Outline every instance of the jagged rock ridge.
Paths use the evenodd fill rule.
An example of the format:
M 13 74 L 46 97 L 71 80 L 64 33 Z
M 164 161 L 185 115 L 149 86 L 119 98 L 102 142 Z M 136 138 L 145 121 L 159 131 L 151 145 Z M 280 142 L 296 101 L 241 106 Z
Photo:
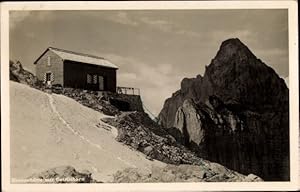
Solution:
M 223 42 L 215 57 L 207 67 L 203 77 L 199 75 L 195 78 L 186 78 L 181 81 L 181 89 L 174 93 L 171 98 L 167 99 L 162 110 L 159 115 L 159 123 L 164 127 L 181 142 L 190 148 L 196 151 L 203 157 L 245 174 L 253 173 L 260 176 L 265 180 L 289 180 L 289 92 L 284 80 L 279 77 L 274 70 L 266 65 L 259 59 L 238 39 L 230 39 Z

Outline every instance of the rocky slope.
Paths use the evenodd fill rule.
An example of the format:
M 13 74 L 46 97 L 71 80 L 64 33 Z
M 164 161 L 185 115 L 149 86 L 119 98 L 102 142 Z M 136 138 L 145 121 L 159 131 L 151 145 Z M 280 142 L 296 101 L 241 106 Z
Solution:
M 174 164 L 186 164 L 203 165 L 203 159 L 199 158 L 193 153 L 185 147 L 177 143 L 175 139 L 165 131 L 157 125 L 149 118 L 147 114 L 140 112 L 128 112 L 121 115 L 115 118 L 103 118 L 102 121 L 111 125 L 118 129 L 118 135 L 116 138 L 116 140 L 125 144 L 136 150 L 140 151 L 146 155 L 148 159 L 155 159 L 161 161 L 165 163 Z
M 143 173 L 137 169 L 132 168 L 128 168 L 122 171 L 118 171 L 118 172 L 114 174 L 114 182 L 119 183 L 137 183 L 160 182 L 260 182 L 264 180 L 255 175 L 249 173 L 248 177 L 228 169 L 223 166 L 219 164 L 210 162 L 203 166 L 189 165 L 171 165 L 169 164 L 162 168 L 160 167 L 152 167 L 151 172 L 147 174 Z
M 97 111 L 111 116 L 115 115 L 120 114 L 120 111 L 115 106 L 111 105 L 108 98 L 102 95 L 95 91 L 90 91 L 78 89 L 68 88 L 63 88 L 60 94 L 62 94 L 75 100 L 81 104 L 85 106 L 93 109 Z
M 223 42 L 216 56 L 207 67 L 203 77 L 199 75 L 195 78 L 186 78 L 181 81 L 181 89 L 172 95 L 172 97 L 166 100 L 163 108 L 159 115 L 159 123 L 179 141 L 193 150 L 203 157 L 245 174 L 253 173 L 260 176 L 266 180 L 289 180 L 289 92 L 284 80 L 279 77 L 274 70 L 266 65 L 259 59 L 238 39 L 230 39 Z
M 145 154 L 147 159 L 154 160 L 158 160 L 167 164 L 164 166 L 152 166 L 151 171 L 146 173 L 134 168 L 129 168 L 119 171 L 114 174 L 114 182 L 130 182 L 128 183 L 137 182 L 206 182 L 210 181 L 221 182 L 231 182 L 248 181 L 250 182 L 263 181 L 262 179 L 252 174 L 246 176 L 231 170 L 219 164 L 205 160 L 199 157 L 182 145 L 178 144 L 174 138 L 149 118 L 147 114 L 140 112 L 129 112 L 113 118 L 102 118 L 103 121 L 118 129 L 118 134 L 116 140 L 129 146 L 133 149 L 141 152 Z
M 89 171 L 79 172 L 73 167 L 69 166 L 60 166 L 58 167 L 52 168 L 48 170 L 40 172 L 41 173 L 36 173 L 27 178 L 29 182 L 36 183 L 96 183 L 97 181 L 93 179 L 90 172 Z

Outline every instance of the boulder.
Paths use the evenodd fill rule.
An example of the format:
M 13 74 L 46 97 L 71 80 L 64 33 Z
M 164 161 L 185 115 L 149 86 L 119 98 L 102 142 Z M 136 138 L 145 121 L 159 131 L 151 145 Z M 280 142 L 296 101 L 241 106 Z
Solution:
M 253 174 L 250 174 L 242 181 L 247 182 L 256 182 L 263 181 L 261 178 Z

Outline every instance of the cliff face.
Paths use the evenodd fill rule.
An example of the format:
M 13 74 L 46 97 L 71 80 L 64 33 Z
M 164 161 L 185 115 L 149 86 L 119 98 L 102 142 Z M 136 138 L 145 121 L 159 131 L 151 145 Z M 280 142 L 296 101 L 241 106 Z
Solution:
M 159 115 L 159 123 L 171 133 L 181 142 L 209 160 L 217 162 L 227 167 L 238 171 L 245 174 L 253 173 L 260 176 L 266 180 L 289 180 L 289 92 L 284 80 L 279 77 L 274 70 L 266 65 L 259 59 L 238 39 L 230 39 L 223 42 L 216 56 L 207 67 L 203 78 L 199 75 L 195 78 L 188 79 L 188 78 L 183 79 L 181 83 L 181 89 L 172 95 L 172 97 L 166 100 L 163 108 Z

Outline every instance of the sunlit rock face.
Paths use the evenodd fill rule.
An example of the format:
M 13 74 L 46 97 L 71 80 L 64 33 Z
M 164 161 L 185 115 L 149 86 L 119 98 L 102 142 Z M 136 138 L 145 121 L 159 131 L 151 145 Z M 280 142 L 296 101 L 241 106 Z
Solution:
M 260 60 L 238 39 L 228 39 L 222 43 L 218 52 L 207 67 L 203 77 L 199 75 L 195 78 L 186 78 L 181 81 L 181 89 L 174 93 L 171 98 L 167 99 L 162 110 L 159 115 L 159 123 L 173 134 L 174 130 L 178 130 L 174 136 L 181 142 L 198 153 L 199 155 L 245 174 L 253 173 L 261 177 L 265 180 L 289 180 L 289 91 L 283 79 L 281 79 L 275 71 Z

